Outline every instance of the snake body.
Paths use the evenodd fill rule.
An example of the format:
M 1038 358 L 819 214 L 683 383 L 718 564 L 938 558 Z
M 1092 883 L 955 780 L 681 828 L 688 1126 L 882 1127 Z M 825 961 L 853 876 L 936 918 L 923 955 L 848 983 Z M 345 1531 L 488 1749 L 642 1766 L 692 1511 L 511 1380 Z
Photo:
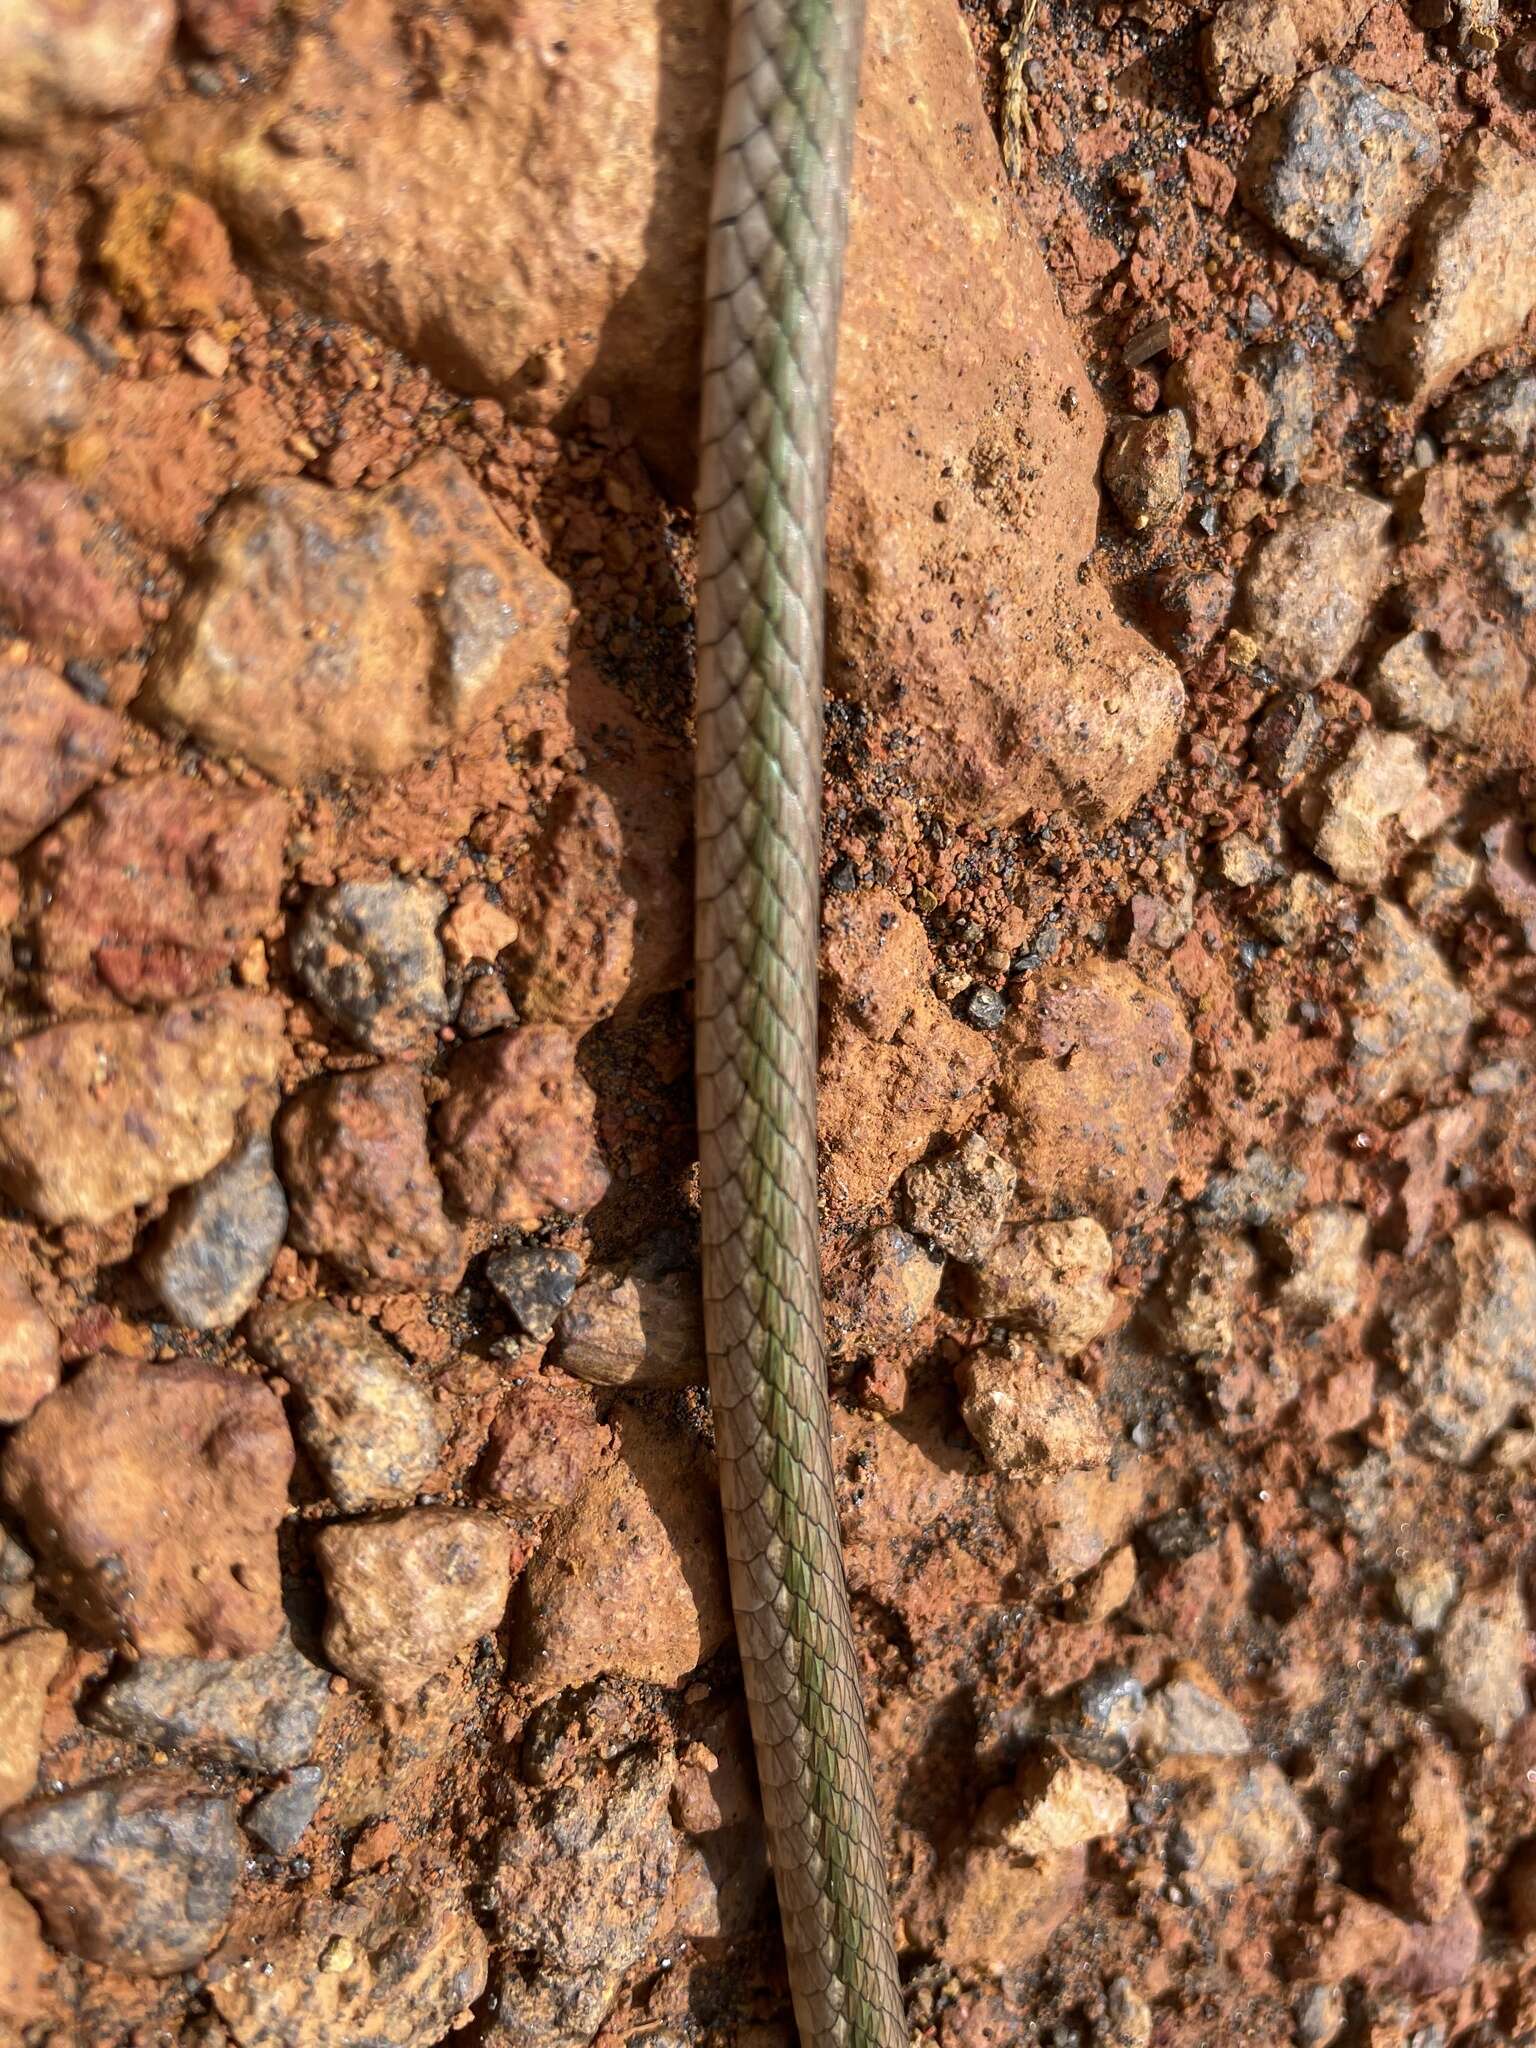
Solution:
M 696 1038 L 705 1319 L 733 1605 L 802 2048 L 906 2048 L 886 1882 L 835 1509 L 822 1323 L 816 1189 L 816 1053 L 825 491 L 851 137 L 863 0 L 735 0 L 710 223 L 698 512 Z

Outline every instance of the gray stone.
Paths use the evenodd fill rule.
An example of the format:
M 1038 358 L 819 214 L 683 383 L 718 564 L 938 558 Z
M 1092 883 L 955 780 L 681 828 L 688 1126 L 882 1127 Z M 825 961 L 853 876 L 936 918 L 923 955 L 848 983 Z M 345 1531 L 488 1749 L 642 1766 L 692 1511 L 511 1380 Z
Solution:
M 1246 1754 L 1252 1746 L 1246 1726 L 1234 1709 L 1209 1685 L 1187 1675 L 1171 1679 L 1151 1695 L 1138 1731 L 1138 1746 L 1151 1759 L 1175 1756 L 1238 1757 Z
M 1491 528 L 1488 540 L 1488 554 L 1494 575 L 1522 617 L 1536 610 L 1536 501 L 1523 494 L 1513 502 Z
M 1309 484 L 1297 492 L 1273 532 L 1255 548 L 1245 567 L 1242 594 L 1243 615 L 1261 661 L 1279 678 L 1313 686 L 1336 676 L 1348 662 L 1388 575 L 1391 561 L 1391 507 L 1370 495 L 1333 484 Z
M 1474 619 L 1460 644 L 1453 648 L 1427 631 L 1412 631 L 1388 645 L 1376 660 L 1367 685 L 1378 712 L 1394 725 L 1449 735 L 1469 745 L 1499 745 L 1509 739 L 1519 718 L 1526 677 L 1525 659 L 1506 631 L 1497 625 Z
M 1242 362 L 1264 392 L 1269 404 L 1269 425 L 1254 455 L 1265 465 L 1267 486 L 1279 495 L 1288 495 L 1299 484 L 1303 467 L 1311 452 L 1315 422 L 1315 382 L 1309 353 L 1301 342 L 1294 338 L 1250 349 Z
M 972 1132 L 939 1158 L 909 1166 L 902 1180 L 905 1212 L 912 1229 L 951 1256 L 972 1264 L 982 1262 L 1000 1235 L 1017 1185 L 1017 1170 Z
M 313 1753 L 330 1687 L 330 1675 L 303 1657 L 286 1633 L 271 1651 L 244 1658 L 213 1660 L 179 1657 L 142 1659 L 105 1689 L 87 1716 L 94 1726 L 137 1741 L 258 1772 L 277 1772 L 306 1762 Z
M 25 459 L 74 432 L 83 424 L 99 374 L 87 353 L 40 312 L 28 307 L 0 313 L 0 460 Z
M 285 1858 L 293 1855 L 311 1824 L 323 1793 L 324 1775 L 321 1766 L 308 1764 L 292 1769 L 282 1782 L 253 1802 L 244 1812 L 241 1821 L 247 1833 L 274 1855 Z
M 1413 1265 L 1387 1307 L 1396 1361 L 1415 1406 L 1414 1437 L 1419 1450 L 1448 1462 L 1470 1465 L 1536 1390 L 1536 1243 L 1511 1219 L 1497 1216 L 1466 1222 Z
M 449 1020 L 445 960 L 437 929 L 447 907 L 442 893 L 432 884 L 390 880 L 343 883 L 310 897 L 290 938 L 290 958 L 301 983 L 323 1013 L 355 1042 L 383 1055 L 409 1053 Z
M 1223 1229 L 1262 1228 L 1296 1212 L 1306 1195 L 1306 1174 L 1263 1147 L 1251 1147 L 1241 1165 L 1212 1174 L 1197 1204 L 1201 1221 Z
M 230 1800 L 171 1773 L 147 1773 L 102 1781 L 16 1807 L 0 1819 L 0 1851 L 17 1883 L 37 1908 L 56 1948 L 133 1974 L 168 1975 L 188 1968 L 209 1953 L 225 1929 L 244 1857 Z
M 1466 445 L 1482 453 L 1522 453 L 1536 436 L 1536 374 L 1528 370 L 1507 370 L 1484 383 L 1452 394 L 1433 415 L 1435 430 L 1443 442 Z
M 586 1264 L 580 1253 L 534 1244 L 512 1246 L 486 1260 L 485 1277 L 502 1300 L 516 1329 L 534 1342 L 545 1342 L 552 1336 L 558 1316 L 570 1302 Z
M 275 1168 L 270 1134 L 263 1132 L 251 1138 L 209 1174 L 173 1198 L 163 1223 L 139 1265 L 168 1312 L 182 1326 L 202 1330 L 226 1327 L 239 1320 L 254 1300 L 284 1240 L 288 1222 L 288 1204 Z
M 1494 1585 L 1469 1589 L 1455 1605 L 1436 1644 L 1443 1706 L 1457 1734 L 1467 1743 L 1501 1741 L 1526 1714 L 1527 1617 L 1517 1582 L 1511 1577 Z
M 1271 788 L 1283 788 L 1302 774 L 1323 731 L 1324 720 L 1314 695 L 1309 692 L 1289 692 L 1270 706 L 1256 725 L 1251 744 L 1252 758 L 1262 781 Z
M 1330 276 L 1344 279 L 1358 272 L 1411 210 L 1441 156 L 1437 122 L 1431 109 L 1410 97 L 1368 85 L 1343 66 L 1328 66 L 1303 79 L 1279 106 L 1256 120 L 1238 181 L 1245 206 L 1272 227 L 1299 255 Z
M 264 1307 L 252 1320 L 248 1339 L 258 1358 L 281 1374 L 298 1399 L 297 1435 L 336 1504 L 347 1512 L 413 1499 L 436 1467 L 441 1449 L 441 1436 L 430 1391 L 411 1377 L 398 1353 L 365 1319 L 314 1300 Z
M 1380 900 L 1363 929 L 1358 986 L 1348 1013 L 1352 1060 L 1364 1099 L 1379 1103 L 1402 1091 L 1426 1089 L 1458 1066 L 1473 1019 L 1473 1006 L 1435 946 L 1397 905 Z

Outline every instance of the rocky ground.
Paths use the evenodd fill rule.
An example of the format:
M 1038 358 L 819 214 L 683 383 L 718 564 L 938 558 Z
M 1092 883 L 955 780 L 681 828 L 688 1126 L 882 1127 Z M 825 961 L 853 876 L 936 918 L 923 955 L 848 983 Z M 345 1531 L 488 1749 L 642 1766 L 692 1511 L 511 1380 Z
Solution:
M 703 206 L 722 51 L 718 1 L 0 0 L 0 1924 L 3 2048 L 790 2047 L 792 2036 L 722 1576 L 696 1294 L 687 983 L 691 545 L 687 501 Z M 833 471 L 823 1059 L 824 1238 L 844 1528 L 915 2039 L 949 2048 L 1481 2048 L 1536 2041 L 1536 1741 L 1526 1569 L 1536 1515 L 1536 1094 L 1533 1089 L 1536 562 L 1536 24 L 1497 0 L 871 0 Z

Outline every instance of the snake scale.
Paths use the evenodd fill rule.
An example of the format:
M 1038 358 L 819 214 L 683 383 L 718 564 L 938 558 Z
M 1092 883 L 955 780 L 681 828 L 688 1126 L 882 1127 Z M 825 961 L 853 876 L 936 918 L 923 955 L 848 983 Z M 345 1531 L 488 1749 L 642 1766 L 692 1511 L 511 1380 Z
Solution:
M 816 1062 L 825 494 L 851 139 L 862 27 L 862 0 L 734 0 L 710 222 L 698 511 L 698 674 L 696 724 L 696 1061 L 705 1319 L 733 1605 L 802 2048 L 907 2048 L 834 1494 L 822 1322 L 816 1188 Z

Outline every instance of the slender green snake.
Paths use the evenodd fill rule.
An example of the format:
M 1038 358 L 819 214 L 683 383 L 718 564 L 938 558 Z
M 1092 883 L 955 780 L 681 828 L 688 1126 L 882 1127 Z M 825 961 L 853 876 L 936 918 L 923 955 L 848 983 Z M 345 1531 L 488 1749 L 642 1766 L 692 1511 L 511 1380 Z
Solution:
M 706 1334 L 733 1605 L 802 2048 L 907 2048 L 885 1875 L 836 1514 L 822 1324 L 816 1171 L 816 1060 L 825 503 L 830 413 L 863 0 L 735 0 L 710 223 L 698 509 L 698 669 L 696 735 L 696 1065 Z

